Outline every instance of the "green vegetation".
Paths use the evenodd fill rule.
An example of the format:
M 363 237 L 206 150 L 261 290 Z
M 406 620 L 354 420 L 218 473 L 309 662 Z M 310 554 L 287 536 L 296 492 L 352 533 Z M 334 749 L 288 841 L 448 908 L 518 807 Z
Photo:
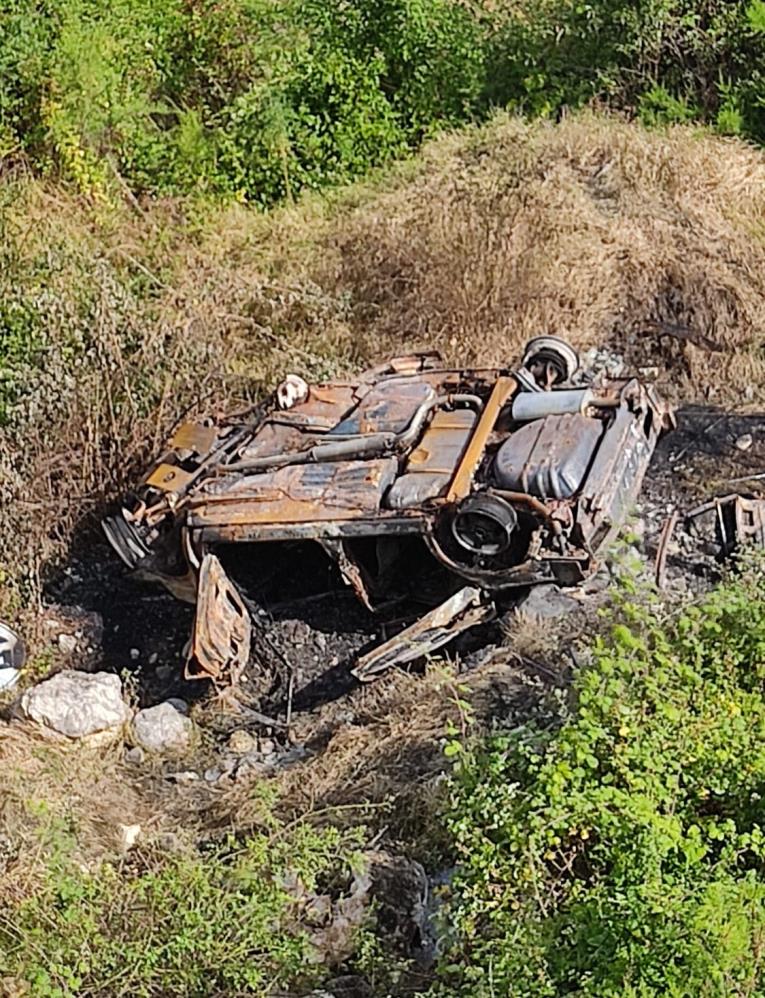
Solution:
M 453 0 L 364 0 L 352 4 L 317 0 L 117 0 L 50 0 L 43 5 L 24 0 L 3 0 L 0 12 L 0 155 L 24 150 L 42 169 L 53 163 L 84 190 L 98 195 L 121 181 L 137 192 L 168 193 L 207 192 L 268 203 L 307 187 L 344 181 L 416 143 L 435 124 L 461 121 L 470 115 L 480 89 L 482 59 L 475 20 Z
M 591 664 L 576 675 L 572 710 L 560 725 L 544 729 L 529 725 L 510 735 L 499 734 L 475 751 L 466 750 L 455 774 L 448 824 L 457 846 L 461 870 L 453 910 L 456 940 L 442 967 L 441 995 L 586 996 L 635 998 L 763 995 L 765 984 L 765 822 L 762 815 L 765 786 L 765 602 L 761 596 L 765 573 L 761 559 L 702 600 L 674 612 L 628 591 L 618 623 L 594 647 Z
M 1 0 L 0 5 L 0 157 L 10 164 L 22 156 L 43 172 L 57 171 L 90 195 L 203 193 L 269 204 L 305 188 L 340 183 L 414 147 L 434 130 L 483 116 L 497 106 L 545 116 L 596 99 L 638 113 L 648 122 L 703 120 L 723 131 L 765 141 L 765 4 L 760 0 L 601 0 L 517 0 L 500 4 L 451 0 L 129 0 Z
M 148 855 L 139 860 L 103 861 L 87 869 L 77 862 L 76 841 L 62 821 L 48 822 L 38 852 L 48 856 L 44 871 L 27 871 L 39 884 L 19 902 L 0 904 L 0 988 L 47 998 L 81 998 L 85 996 L 194 996 L 214 994 L 266 994 L 296 986 L 307 987 L 325 974 L 309 936 L 311 923 L 304 913 L 320 892 L 326 901 L 347 893 L 361 840 L 357 832 L 312 828 L 308 823 L 286 827 L 271 816 L 263 829 L 243 839 L 187 852 Z M 364 941 L 364 927 L 338 929 L 348 935 L 348 950 Z
M 682 397 L 739 404 L 744 384 L 761 398 L 765 292 L 765 159 L 753 147 L 701 134 L 697 124 L 765 144 L 765 2 L 761 0 L 474 0 L 0 0 L 0 468 L 1 612 L 19 620 L 40 663 L 53 664 L 36 630 L 43 583 L 107 502 L 136 479 L 179 415 L 250 404 L 290 367 L 317 379 L 413 346 L 436 346 L 458 363 L 504 363 L 540 328 L 571 335 L 579 347 L 609 342 L 634 367 L 653 365 Z M 763 996 L 765 928 L 765 609 L 762 566 L 752 565 L 701 602 L 671 612 L 640 594 L 629 594 L 617 623 L 576 678 L 570 707 L 546 727 L 533 723 L 473 745 L 450 728 L 446 754 L 457 762 L 437 849 L 450 837 L 460 866 L 450 910 L 453 931 L 433 995 L 625 998 Z M 49 807 L 61 795 L 91 817 L 71 842 L 68 827 L 41 842 L 30 832 L 0 897 L 0 985 L 36 995 L 257 993 L 310 986 L 320 978 L 293 879 L 336 900 L 348 891 L 357 837 L 274 820 L 259 829 L 206 848 L 160 852 L 155 843 L 117 859 L 82 850 L 98 836 L 104 797 L 98 775 L 71 789 L 78 765 L 67 758 L 38 791 Z M 417 149 L 438 130 L 489 117 L 497 106 L 513 112 L 426 144 L 418 157 L 329 196 L 309 192 L 339 185 Z M 702 328 L 721 350 L 713 355 L 646 334 L 654 321 Z M 22 743 L 16 777 L 23 812 L 32 768 L 51 753 Z M 569 110 L 592 103 L 625 112 L 639 123 Z M 119 771 L 110 829 L 126 816 Z M 362 932 L 359 951 L 387 960 Z

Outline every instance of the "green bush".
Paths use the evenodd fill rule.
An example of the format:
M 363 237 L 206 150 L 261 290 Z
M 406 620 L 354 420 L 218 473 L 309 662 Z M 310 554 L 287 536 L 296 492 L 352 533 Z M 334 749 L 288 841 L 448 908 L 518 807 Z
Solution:
M 543 0 L 519 0 L 511 4 L 463 3 L 458 0 L 241 0 L 0 0 L 0 156 L 27 155 L 40 170 L 54 169 L 94 197 L 123 189 L 158 195 L 200 192 L 269 204 L 306 187 L 340 183 L 416 146 L 430 132 L 506 106 L 534 114 L 552 114 L 596 99 L 639 113 L 652 124 L 699 118 L 726 132 L 764 140 L 765 6 L 762 0 Z
M 10 910 L 0 910 L 0 977 L 4 986 L 13 983 L 40 998 L 72 998 L 83 995 L 134 996 L 196 996 L 216 994 L 266 994 L 316 982 L 325 972 L 312 951 L 294 884 L 309 892 L 319 889 L 341 890 L 347 886 L 358 840 L 356 833 L 299 825 L 288 830 L 275 824 L 243 843 L 229 842 L 198 853 L 157 855 L 136 869 L 136 862 L 103 863 L 88 871 L 79 866 L 67 828 L 53 825 L 56 840 L 42 843 L 50 858 L 42 885 Z
M 477 23 L 456 0 L 360 0 L 354 3 L 287 0 L 115 0 L 49 0 L 43 5 L 27 0 L 1 0 L 0 5 L 0 152 L 24 151 L 43 167 L 50 163 L 85 191 L 98 196 L 121 179 L 136 192 L 165 193 L 209 192 L 269 203 L 307 186 L 341 182 L 405 150 L 436 125 L 464 120 L 477 106 L 482 85 L 482 56 Z
M 765 601 L 761 595 L 765 574 L 760 563 L 698 603 L 671 615 L 630 595 L 608 638 L 596 642 L 592 664 L 578 673 L 572 714 L 558 726 L 493 737 L 476 751 L 462 754 L 453 780 L 448 824 L 457 846 L 460 871 L 452 912 L 456 939 L 442 966 L 438 994 L 545 996 L 721 996 L 765 993 L 765 827 L 763 803 L 765 788 Z
M 765 59 L 765 4 L 760 0 L 646 0 L 638 4 L 621 0 L 519 0 L 504 20 L 496 23 L 488 49 L 488 92 L 494 101 L 537 114 L 548 114 L 595 99 L 640 112 L 652 124 L 699 118 L 727 131 L 740 132 L 765 141 L 765 118 L 763 114 Z

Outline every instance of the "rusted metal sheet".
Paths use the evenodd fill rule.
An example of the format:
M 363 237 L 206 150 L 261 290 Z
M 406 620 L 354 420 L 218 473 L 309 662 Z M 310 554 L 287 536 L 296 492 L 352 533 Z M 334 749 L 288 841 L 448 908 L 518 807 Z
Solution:
M 362 682 L 368 682 L 376 678 L 383 671 L 395 665 L 405 664 L 430 654 L 442 647 L 459 634 L 479 624 L 492 619 L 496 612 L 494 604 L 477 588 L 465 587 L 412 625 L 357 660 L 351 673 Z
M 626 383 L 622 393 L 621 403 L 605 433 L 598 449 L 579 498 L 579 525 L 585 542 L 591 550 L 598 548 L 605 544 L 622 523 L 628 509 L 637 497 L 650 459 L 663 426 L 663 412 L 655 406 L 637 381 Z
M 379 510 L 381 493 L 393 482 L 398 464 L 392 457 L 377 460 L 289 466 L 274 471 L 230 481 L 226 479 L 193 501 L 189 522 L 196 527 L 224 524 L 299 523 L 352 519 L 366 516 Z
M 180 426 L 171 439 L 170 443 L 172 448 L 178 450 L 188 450 L 200 455 L 206 454 L 213 446 L 217 438 L 216 426 L 190 422 Z
M 698 524 L 707 514 L 713 517 L 715 535 L 722 557 L 729 557 L 741 544 L 751 542 L 765 547 L 765 498 L 738 494 L 731 494 L 723 497 L 716 497 L 688 513 L 685 518 L 686 525 L 699 530 Z
M 486 445 L 502 408 L 507 402 L 518 385 L 513 377 L 499 377 L 496 382 L 465 452 L 456 470 L 447 497 L 447 501 L 454 502 L 467 496 L 471 489 L 475 473 L 483 457 Z
M 333 436 L 357 436 L 380 433 L 401 433 L 406 429 L 418 408 L 435 395 L 433 388 L 423 380 L 409 380 L 382 382 L 371 389 L 350 414 L 328 432 Z
M 249 659 L 251 640 L 251 623 L 249 612 L 236 588 L 228 578 L 218 558 L 212 554 L 207 554 L 202 561 L 199 576 L 197 608 L 185 673 L 187 679 L 209 678 L 215 681 L 237 682 Z
M 454 470 L 464 452 L 477 419 L 476 413 L 470 409 L 457 409 L 452 411 L 437 411 L 417 446 L 409 455 L 404 474 L 400 476 L 388 494 L 387 504 L 394 509 L 405 509 L 420 505 L 424 502 L 444 494 L 454 474 Z
M 186 488 L 194 479 L 195 475 L 175 465 L 164 463 L 157 466 L 147 478 L 144 483 L 150 487 L 158 489 L 164 492 L 171 492 L 176 493 Z

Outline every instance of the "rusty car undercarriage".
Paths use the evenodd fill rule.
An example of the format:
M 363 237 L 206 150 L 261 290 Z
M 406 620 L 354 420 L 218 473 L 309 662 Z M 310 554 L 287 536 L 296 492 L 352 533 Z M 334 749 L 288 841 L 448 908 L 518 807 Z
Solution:
M 278 562 L 292 546 L 311 542 L 320 545 L 338 574 L 371 612 L 384 612 L 405 597 L 432 605 L 413 624 L 356 660 L 352 670 L 357 679 L 369 681 L 390 665 L 412 661 L 447 644 L 454 635 L 490 618 L 501 596 L 542 582 L 575 587 L 592 573 L 636 498 L 659 436 L 673 424 L 673 413 L 651 386 L 634 377 L 574 384 L 579 358 L 566 342 L 547 335 L 531 341 L 518 368 L 463 369 L 446 367 L 433 352 L 400 357 L 351 379 L 310 386 L 295 374 L 287 377 L 271 399 L 243 414 L 185 424 L 175 432 L 165 453 L 122 507 L 104 522 L 105 534 L 124 562 L 142 577 L 159 581 L 180 598 L 197 604 L 185 669 L 187 678 L 211 678 L 217 683 L 236 681 L 248 662 L 253 623 L 247 599 L 226 571 L 233 551 L 254 565 Z

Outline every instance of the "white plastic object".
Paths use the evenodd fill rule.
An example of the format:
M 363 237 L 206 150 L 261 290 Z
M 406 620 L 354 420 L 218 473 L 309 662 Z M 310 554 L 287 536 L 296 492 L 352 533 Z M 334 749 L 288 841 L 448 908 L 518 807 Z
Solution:
M 289 374 L 279 385 L 276 392 L 277 404 L 281 410 L 287 410 L 300 403 L 306 401 L 309 395 L 309 387 L 306 381 L 298 375 L 294 374 Z

